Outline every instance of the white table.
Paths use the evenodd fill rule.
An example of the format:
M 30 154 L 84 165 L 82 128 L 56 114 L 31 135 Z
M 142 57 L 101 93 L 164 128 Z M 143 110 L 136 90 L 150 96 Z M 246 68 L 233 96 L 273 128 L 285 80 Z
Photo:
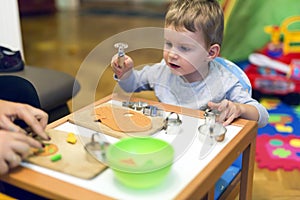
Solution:
M 90 199 L 98 198 L 131 199 L 169 199 L 200 198 L 213 191 L 214 184 L 223 173 L 239 155 L 242 151 L 244 153 L 243 160 L 241 191 L 241 198 L 251 199 L 254 161 L 255 138 L 257 130 L 257 126 L 255 122 L 244 120 L 239 120 L 232 125 L 227 126 L 227 133 L 224 141 L 217 144 L 208 156 L 202 159 L 199 158 L 200 154 L 200 150 L 203 144 L 198 138 L 198 127 L 205 122 L 201 117 L 201 111 L 194 111 L 173 106 L 162 104 L 165 110 L 179 112 L 183 122 L 182 126 L 182 130 L 179 134 L 173 135 L 165 134 L 164 130 L 153 135 L 153 136 L 167 141 L 171 143 L 175 149 L 175 160 L 170 173 L 164 181 L 156 187 L 148 189 L 138 190 L 125 187 L 115 179 L 111 169 L 107 169 L 91 180 L 86 180 L 78 178 L 28 163 L 22 163 L 22 167 L 3 177 L 2 180 L 31 192 L 50 198 L 61 199 L 61 198 L 80 199 L 87 197 Z M 49 128 L 53 128 L 64 131 L 73 132 L 80 135 L 91 135 L 95 131 L 78 126 L 68 122 L 68 116 L 49 125 Z M 111 101 L 112 95 L 95 103 L 97 105 L 106 102 Z M 112 143 L 119 140 L 106 135 L 107 140 Z M 157 102 L 147 102 L 157 105 Z M 118 104 L 118 101 L 112 101 Z M 211 197 L 211 194 L 206 197 Z

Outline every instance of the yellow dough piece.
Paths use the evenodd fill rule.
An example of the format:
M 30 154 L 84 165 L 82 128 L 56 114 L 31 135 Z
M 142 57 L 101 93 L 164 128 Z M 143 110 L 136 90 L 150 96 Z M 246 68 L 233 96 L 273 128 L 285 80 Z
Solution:
M 77 141 L 77 139 L 74 133 L 69 133 L 67 137 L 67 142 L 73 144 L 75 144 Z

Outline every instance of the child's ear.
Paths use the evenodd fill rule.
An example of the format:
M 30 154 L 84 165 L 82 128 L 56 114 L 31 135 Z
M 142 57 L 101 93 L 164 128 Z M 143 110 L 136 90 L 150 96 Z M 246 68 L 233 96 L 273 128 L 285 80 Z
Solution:
M 211 60 L 215 58 L 219 55 L 220 51 L 220 46 L 218 44 L 214 44 L 210 46 L 208 53 L 208 58 Z

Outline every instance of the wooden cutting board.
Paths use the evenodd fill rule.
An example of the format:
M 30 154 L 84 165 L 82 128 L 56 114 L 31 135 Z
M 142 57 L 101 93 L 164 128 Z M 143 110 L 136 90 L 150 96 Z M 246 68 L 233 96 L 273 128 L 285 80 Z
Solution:
M 111 136 L 116 138 L 120 138 L 134 136 L 148 136 L 153 134 L 163 129 L 164 123 L 164 118 L 162 117 L 154 117 L 146 116 L 150 118 L 152 122 L 152 126 L 149 130 L 137 132 L 126 132 L 126 133 L 118 131 L 113 130 L 107 126 L 98 121 L 94 110 L 98 108 L 100 106 L 110 106 L 113 108 L 123 109 L 125 111 L 129 109 L 131 109 L 130 108 L 119 106 L 107 103 L 99 105 L 95 108 L 96 107 L 91 107 L 87 109 L 74 113 L 69 119 L 70 122 L 80 126 L 94 130 Z M 122 120 L 122 116 L 118 116 L 118 120 L 124 123 L 127 123 L 126 119 Z
M 52 139 L 46 143 L 55 144 L 58 148 L 58 152 L 52 155 L 46 156 L 37 155 L 33 155 L 27 158 L 27 161 L 34 164 L 57 171 L 77 177 L 84 179 L 90 179 L 94 177 L 107 168 L 107 166 L 98 161 L 94 158 L 85 150 L 84 146 L 83 141 L 90 141 L 90 138 L 85 138 L 81 136 L 80 139 L 77 135 L 77 143 L 73 144 L 67 142 L 67 138 L 68 132 L 61 131 L 52 129 L 47 130 L 47 132 Z M 61 160 L 55 162 L 51 161 L 51 156 L 61 154 L 62 156 Z

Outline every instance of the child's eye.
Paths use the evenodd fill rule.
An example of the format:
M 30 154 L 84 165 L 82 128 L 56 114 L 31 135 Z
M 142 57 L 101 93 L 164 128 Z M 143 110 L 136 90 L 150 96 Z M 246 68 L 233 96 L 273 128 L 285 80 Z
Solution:
M 167 41 L 165 43 L 165 47 L 167 48 L 171 48 L 172 47 L 172 43 Z
M 179 46 L 180 50 L 185 52 L 190 50 L 190 48 L 185 46 L 180 46 L 180 48 Z

